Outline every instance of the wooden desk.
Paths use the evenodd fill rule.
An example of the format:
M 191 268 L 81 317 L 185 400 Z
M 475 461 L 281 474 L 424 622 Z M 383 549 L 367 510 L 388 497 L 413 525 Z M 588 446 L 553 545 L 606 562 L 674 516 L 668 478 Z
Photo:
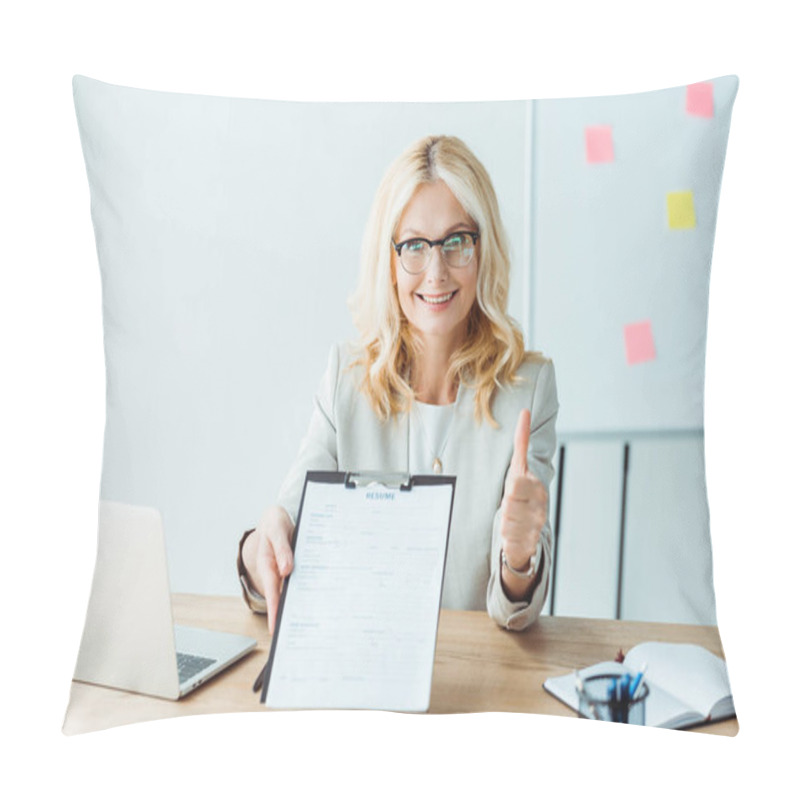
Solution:
M 483 612 L 442 611 L 440 621 L 429 713 L 508 711 L 568 716 L 577 715 L 545 692 L 541 685 L 547 677 L 562 674 L 604 660 L 612 660 L 619 648 L 627 650 L 638 642 L 652 640 L 695 643 L 723 656 L 717 629 L 712 627 L 555 617 L 542 617 L 531 629 L 521 634 L 502 630 Z M 265 618 L 251 613 L 239 598 L 192 595 L 174 595 L 173 612 L 177 623 L 245 634 L 258 640 L 258 648 L 244 659 L 180 701 L 169 701 L 73 681 L 64 732 L 70 734 L 98 730 L 135 722 L 196 714 L 265 710 L 250 687 L 267 659 L 270 643 Z M 739 728 L 736 719 L 693 728 L 697 731 L 735 736 Z

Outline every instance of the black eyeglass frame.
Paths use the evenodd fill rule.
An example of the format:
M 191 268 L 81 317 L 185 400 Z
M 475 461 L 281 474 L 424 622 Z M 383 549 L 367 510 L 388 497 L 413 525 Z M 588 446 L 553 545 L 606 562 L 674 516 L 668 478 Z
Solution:
M 440 246 L 450 239 L 456 236 L 471 236 L 474 247 L 480 237 L 480 233 L 471 231 L 454 231 L 443 238 L 436 240 L 429 240 L 423 237 L 413 237 L 405 240 L 399 243 L 391 242 L 399 258 L 404 269 L 411 274 L 420 274 L 426 270 L 430 261 L 430 256 L 435 246 Z M 428 260 L 424 268 L 417 273 L 410 273 L 402 260 L 401 251 L 403 247 L 412 242 L 425 242 L 429 247 Z M 466 267 L 471 262 L 467 262 L 462 268 Z M 459 269 L 457 266 L 452 268 Z

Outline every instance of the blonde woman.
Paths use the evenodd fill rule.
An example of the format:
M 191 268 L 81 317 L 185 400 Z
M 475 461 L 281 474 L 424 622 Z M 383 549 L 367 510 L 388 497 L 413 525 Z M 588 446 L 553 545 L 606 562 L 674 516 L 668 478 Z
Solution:
M 307 470 L 382 471 L 453 474 L 457 477 L 442 601 L 443 608 L 485 609 L 500 626 L 520 631 L 534 622 L 542 610 L 549 584 L 552 536 L 548 520 L 548 488 L 551 481 L 558 405 L 553 364 L 539 354 L 525 352 L 520 328 L 507 313 L 510 262 L 496 197 L 487 171 L 460 139 L 436 136 L 417 141 L 392 164 L 378 188 L 363 240 L 360 281 L 351 305 L 360 343 L 333 347 L 317 396 L 308 432 L 277 500 L 240 542 L 238 566 L 245 599 L 254 611 L 266 613 L 272 634 L 283 580 L 292 572 L 294 523 Z

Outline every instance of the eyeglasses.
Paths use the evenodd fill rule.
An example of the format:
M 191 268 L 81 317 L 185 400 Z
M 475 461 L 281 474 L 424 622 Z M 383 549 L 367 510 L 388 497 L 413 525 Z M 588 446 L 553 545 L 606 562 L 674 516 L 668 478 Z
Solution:
M 397 253 L 405 271 L 410 274 L 420 274 L 428 267 L 432 250 L 436 246 L 441 246 L 442 256 L 449 267 L 458 269 L 465 267 L 472 261 L 480 234 L 475 232 L 460 231 L 453 233 L 442 239 L 432 241 L 421 237 L 410 239 L 398 244 L 392 241 L 392 245 Z

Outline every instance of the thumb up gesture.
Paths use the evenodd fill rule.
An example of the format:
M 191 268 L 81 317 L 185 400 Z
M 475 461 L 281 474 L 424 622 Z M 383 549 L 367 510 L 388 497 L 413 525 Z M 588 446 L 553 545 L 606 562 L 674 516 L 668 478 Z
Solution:
M 510 466 L 506 477 L 501 508 L 500 533 L 501 545 L 507 564 L 522 572 L 527 571 L 531 558 L 536 552 L 541 532 L 546 522 L 548 494 L 544 485 L 529 471 L 527 458 L 530 434 L 531 415 L 529 410 L 523 409 L 519 416 L 514 438 L 514 450 Z M 523 594 L 533 581 L 533 577 L 526 579 L 517 577 L 504 568 L 502 578 L 503 584 L 514 594 Z

